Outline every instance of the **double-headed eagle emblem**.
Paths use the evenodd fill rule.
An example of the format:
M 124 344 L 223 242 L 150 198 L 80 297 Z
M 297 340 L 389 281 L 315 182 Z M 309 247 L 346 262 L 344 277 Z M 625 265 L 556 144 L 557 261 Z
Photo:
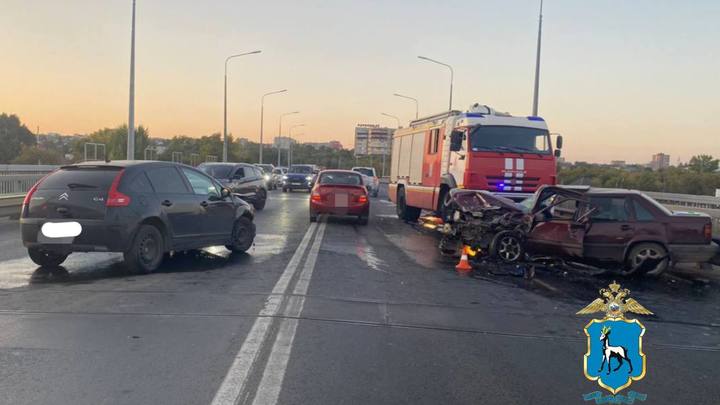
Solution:
M 634 298 L 629 298 L 630 291 L 622 287 L 614 281 L 607 288 L 603 288 L 599 290 L 601 298 L 596 299 L 576 314 L 589 314 L 599 312 L 605 312 L 608 319 L 624 319 L 624 312 L 631 312 L 643 315 L 653 315 L 653 313 L 639 303 Z

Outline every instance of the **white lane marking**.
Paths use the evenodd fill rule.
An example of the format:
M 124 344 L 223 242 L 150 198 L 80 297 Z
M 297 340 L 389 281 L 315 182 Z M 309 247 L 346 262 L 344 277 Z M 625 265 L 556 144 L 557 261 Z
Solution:
M 299 320 L 297 318 L 301 315 L 305 302 L 305 298 L 323 239 L 326 223 L 322 222 L 320 226 L 301 273 L 295 285 L 294 294 L 289 300 L 285 315 L 292 318 L 282 319 L 261 380 L 252 404 L 263 405 L 277 404 L 284 377 L 292 350 L 292 346 Z
M 302 257 L 316 228 L 317 223 L 311 223 L 300 244 L 267 299 L 264 306 L 242 345 L 225 377 L 212 402 L 213 405 L 226 405 L 235 404 L 245 388 L 250 371 L 267 338 L 268 331 L 275 315 L 279 312 L 282 302 L 290 281 L 295 273 Z

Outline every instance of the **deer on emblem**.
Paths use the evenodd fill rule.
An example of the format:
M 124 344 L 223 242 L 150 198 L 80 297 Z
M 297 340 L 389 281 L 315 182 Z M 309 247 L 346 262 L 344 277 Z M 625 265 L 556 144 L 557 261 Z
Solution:
M 603 342 L 603 360 L 598 372 L 601 372 L 607 362 L 607 374 L 610 375 L 610 362 L 612 358 L 616 358 L 618 361 L 618 366 L 612 371 L 615 372 L 623 365 L 623 360 L 627 361 L 630 368 L 628 374 L 633 373 L 633 368 L 632 363 L 627 354 L 627 349 L 622 346 L 611 346 L 609 343 L 609 336 L 611 332 L 611 327 L 603 326 L 599 339 Z

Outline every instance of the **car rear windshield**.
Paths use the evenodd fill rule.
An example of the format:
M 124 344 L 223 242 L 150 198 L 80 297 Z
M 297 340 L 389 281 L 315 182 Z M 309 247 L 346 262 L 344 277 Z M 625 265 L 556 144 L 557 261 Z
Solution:
M 312 167 L 310 166 L 291 166 L 288 171 L 288 173 L 307 174 L 311 174 L 312 172 Z
M 43 180 L 37 188 L 41 190 L 46 189 L 99 189 L 104 190 L 109 189 L 111 184 L 121 168 L 113 168 L 103 167 L 101 168 L 67 168 L 61 169 L 53 173 Z
M 319 184 L 324 185 L 362 185 L 362 180 L 360 176 L 356 174 L 350 173 L 332 172 L 327 173 L 323 173 L 320 177 Z
M 234 166 L 232 165 L 209 165 L 205 166 L 197 167 L 205 173 L 215 178 L 224 179 L 228 179 L 231 177 L 230 174 Z
M 372 177 L 374 176 L 373 170 L 368 168 L 356 168 L 352 170 L 355 171 L 367 176 Z

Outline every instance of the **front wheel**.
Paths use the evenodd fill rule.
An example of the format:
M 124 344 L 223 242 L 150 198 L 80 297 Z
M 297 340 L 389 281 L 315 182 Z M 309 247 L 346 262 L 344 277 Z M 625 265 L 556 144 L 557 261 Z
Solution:
M 231 244 L 225 247 L 235 253 L 246 252 L 252 246 L 256 233 L 256 228 L 254 223 L 249 219 L 245 217 L 242 217 L 237 220 L 233 229 Z
M 506 263 L 514 263 L 522 259 L 524 252 L 524 248 L 523 241 L 517 233 L 512 231 L 502 231 L 497 234 L 490 243 L 489 250 L 490 255 Z
M 163 260 L 164 251 L 162 234 L 157 228 L 151 225 L 141 225 L 138 230 L 132 243 L 130 249 L 123 254 L 126 265 L 134 272 L 139 273 L 149 273 L 157 269 Z
M 32 261 L 40 266 L 54 267 L 58 266 L 63 263 L 66 259 L 70 253 L 62 253 L 54 252 L 33 247 L 34 248 L 28 248 L 28 254 Z
M 257 193 L 256 201 L 252 204 L 256 210 L 263 210 L 266 204 L 267 196 L 265 192 L 261 190 L 261 191 Z
M 405 192 L 404 188 L 400 188 L 397 192 L 397 201 L 396 208 L 397 216 L 402 220 L 409 222 L 416 222 L 420 215 L 422 209 L 415 207 L 407 206 L 406 201 Z
M 667 269 L 669 260 L 667 250 L 659 244 L 653 243 L 640 243 L 632 248 L 628 254 L 626 262 L 626 267 L 624 274 L 628 275 L 637 274 L 645 274 L 651 276 L 657 276 L 661 274 Z

